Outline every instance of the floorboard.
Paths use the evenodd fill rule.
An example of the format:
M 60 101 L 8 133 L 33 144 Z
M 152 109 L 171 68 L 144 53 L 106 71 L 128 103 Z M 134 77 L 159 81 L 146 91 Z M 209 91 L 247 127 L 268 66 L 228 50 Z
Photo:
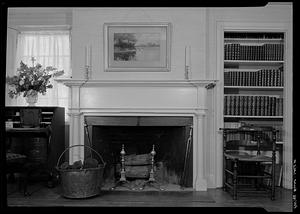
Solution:
M 208 189 L 208 191 L 184 191 L 180 192 L 176 191 L 161 192 L 157 191 L 134 192 L 130 191 L 111 191 L 103 190 L 100 195 L 89 198 L 81 199 L 69 199 L 62 196 L 60 187 L 50 188 L 46 187 L 43 183 L 29 185 L 29 190 L 33 194 L 25 198 L 14 183 L 7 186 L 7 206 L 10 207 L 209 207 L 252 208 L 262 208 L 270 212 L 292 212 L 292 191 L 282 188 L 277 187 L 276 192 L 276 200 L 271 202 L 270 197 L 262 195 L 240 195 L 238 200 L 233 200 L 231 196 L 220 188 L 214 189 Z

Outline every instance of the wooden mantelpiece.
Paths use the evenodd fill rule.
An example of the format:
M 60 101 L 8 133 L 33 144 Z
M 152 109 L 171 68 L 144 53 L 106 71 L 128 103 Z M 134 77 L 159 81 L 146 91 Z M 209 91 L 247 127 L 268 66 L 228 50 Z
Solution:
M 70 88 L 71 98 L 69 107 L 70 123 L 70 138 L 69 145 L 84 145 L 84 125 L 85 117 L 114 116 L 142 116 L 151 117 L 160 116 L 193 117 L 193 188 L 196 190 L 207 190 L 207 185 L 204 173 L 204 158 L 206 151 L 204 149 L 205 135 L 204 128 L 206 124 L 206 114 L 207 108 L 206 104 L 207 96 L 207 90 L 217 82 L 214 80 L 88 80 L 67 78 L 69 79 L 55 79 L 63 83 Z M 80 146 L 70 152 L 70 162 L 72 163 L 77 160 L 84 159 L 84 152 Z
M 61 78 L 54 79 L 59 82 L 63 82 L 65 85 L 70 87 L 73 86 L 83 86 L 83 85 L 87 87 L 92 86 L 131 86 L 129 87 L 136 86 L 142 87 L 157 86 L 164 86 L 168 87 L 173 86 L 185 86 L 204 87 L 208 85 L 209 84 L 218 82 L 215 80 L 88 80 L 82 79 L 62 78 Z

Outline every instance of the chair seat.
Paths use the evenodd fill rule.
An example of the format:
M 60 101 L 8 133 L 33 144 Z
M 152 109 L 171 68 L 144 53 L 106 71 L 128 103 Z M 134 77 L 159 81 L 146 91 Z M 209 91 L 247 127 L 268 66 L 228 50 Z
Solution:
M 261 162 L 271 162 L 272 160 L 272 158 L 267 156 L 261 155 L 251 155 L 246 152 L 238 151 L 226 151 L 228 152 L 224 153 L 225 157 L 229 158 L 230 159 L 236 159 L 240 161 Z

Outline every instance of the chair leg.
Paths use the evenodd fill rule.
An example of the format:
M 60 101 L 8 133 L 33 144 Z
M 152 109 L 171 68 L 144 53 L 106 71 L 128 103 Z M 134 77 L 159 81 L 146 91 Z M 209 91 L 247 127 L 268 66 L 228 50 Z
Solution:
M 255 179 L 255 186 L 256 190 L 260 190 L 261 180 L 259 179 Z M 256 169 L 255 170 L 255 175 L 260 175 L 260 167 L 259 163 L 255 163 L 256 167 L 255 165 Z
M 24 196 L 28 196 L 32 195 L 28 192 L 28 188 L 27 179 L 24 179 L 24 184 L 23 188 L 24 188 L 23 192 Z
M 19 184 L 19 188 L 20 190 L 23 189 L 23 194 L 24 196 L 28 196 L 32 195 L 28 192 L 28 176 L 26 172 L 24 174 L 23 172 L 20 178 Z
M 224 157 L 223 164 L 223 191 L 226 191 L 226 184 L 225 183 L 227 182 L 226 171 L 225 172 L 226 168 L 226 160 Z
M 275 161 L 273 161 L 272 166 L 272 173 L 271 177 L 272 175 L 272 179 L 271 186 L 272 184 L 271 189 L 271 200 L 275 200 Z
M 234 164 L 233 175 L 233 199 L 236 200 L 237 198 L 237 167 L 238 163 L 237 165 L 237 160 L 234 160 Z

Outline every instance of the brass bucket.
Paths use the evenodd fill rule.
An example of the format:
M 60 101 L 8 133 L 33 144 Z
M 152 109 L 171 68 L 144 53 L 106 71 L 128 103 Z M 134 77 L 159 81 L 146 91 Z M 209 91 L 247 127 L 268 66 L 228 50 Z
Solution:
M 106 163 L 103 160 L 100 154 L 90 147 L 85 145 L 75 145 L 67 148 L 60 156 L 57 163 L 56 169 L 60 172 L 62 196 L 69 198 L 87 198 L 98 195 L 100 193 L 103 182 L 103 174 Z M 64 153 L 71 148 L 75 147 L 77 146 L 82 146 L 87 147 L 92 150 L 101 158 L 102 164 L 99 164 L 98 167 L 93 168 L 81 169 L 59 169 L 59 163 L 61 158 Z

